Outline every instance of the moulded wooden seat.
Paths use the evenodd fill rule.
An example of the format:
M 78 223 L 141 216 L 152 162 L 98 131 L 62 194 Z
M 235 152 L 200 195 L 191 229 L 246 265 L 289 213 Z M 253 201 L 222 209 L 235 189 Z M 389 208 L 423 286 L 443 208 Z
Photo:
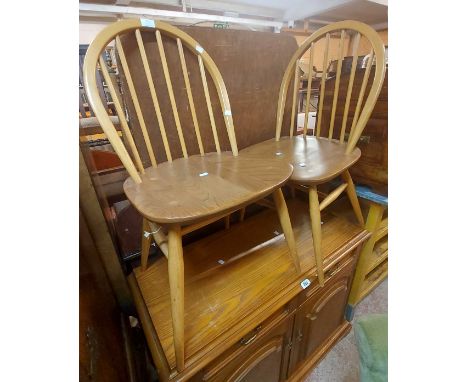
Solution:
M 204 156 L 198 155 L 163 163 L 157 167 L 147 169 L 141 177 L 142 183 L 137 183 L 129 177 L 124 184 L 124 190 L 129 200 L 143 216 L 153 222 L 163 224 L 195 222 L 237 210 L 241 206 L 251 203 L 268 195 L 281 186 L 290 178 L 293 170 L 290 164 L 276 158 L 276 160 L 257 158 L 244 154 L 235 157 L 230 153 L 211 153 Z
M 294 168 L 290 181 L 300 184 L 305 185 L 321 184 L 330 180 L 341 174 L 345 170 L 351 166 L 360 158 L 361 152 L 356 146 L 350 154 L 345 153 L 346 145 L 336 140 L 330 140 L 326 138 L 311 136 L 302 136 L 281 137 L 279 141 L 272 139 L 249 147 L 241 151 L 241 153 L 260 157 L 273 159 L 282 156 L 284 160 L 292 164 Z

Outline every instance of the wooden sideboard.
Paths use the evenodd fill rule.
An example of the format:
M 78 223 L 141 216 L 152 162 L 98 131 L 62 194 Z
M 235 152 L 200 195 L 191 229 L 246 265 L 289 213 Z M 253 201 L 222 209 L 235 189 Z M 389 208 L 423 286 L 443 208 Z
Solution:
M 335 343 L 349 331 L 351 326 L 344 318 L 346 304 L 359 250 L 369 234 L 346 219 L 332 214 L 324 214 L 323 234 L 326 280 L 323 289 L 318 286 L 307 205 L 306 201 L 299 196 L 288 201 L 303 274 L 297 275 L 287 253 L 287 247 L 275 211 L 268 209 L 249 217 L 242 223 L 189 244 L 184 249 L 186 287 L 185 306 L 186 367 L 180 374 L 176 371 L 173 345 L 167 272 L 167 262 L 164 257 L 156 258 L 144 273 L 138 266 L 128 278 L 139 316 L 162 381 L 298 381 L 310 371 Z M 311 285 L 300 284 L 307 279 Z

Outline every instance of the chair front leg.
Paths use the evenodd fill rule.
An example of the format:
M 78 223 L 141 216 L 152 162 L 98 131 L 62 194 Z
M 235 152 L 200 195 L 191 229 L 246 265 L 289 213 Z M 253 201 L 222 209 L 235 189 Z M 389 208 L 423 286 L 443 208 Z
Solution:
M 174 225 L 169 227 L 168 234 L 168 270 L 170 289 L 173 336 L 177 370 L 180 372 L 184 369 L 184 359 L 185 355 L 184 350 L 184 266 L 181 229 L 180 225 Z
M 346 185 L 348 185 L 346 189 L 348 197 L 351 203 L 353 210 L 358 221 L 361 226 L 364 227 L 364 220 L 358 199 L 355 189 L 355 187 L 351 176 L 348 170 L 344 170 L 346 171 L 341 174 L 342 180 L 348 184 Z
M 321 218 L 317 188 L 318 187 L 314 185 L 309 188 L 309 209 L 311 222 L 313 242 L 314 249 L 316 262 L 319 285 L 323 287 L 324 283 L 323 258 L 322 252 L 321 227 Z
M 281 188 L 274 191 L 273 196 L 274 201 L 278 215 L 285 237 L 287 243 L 289 248 L 289 252 L 297 272 L 300 275 L 301 271 L 299 258 L 297 252 L 295 240 L 293 231 L 287 206 Z

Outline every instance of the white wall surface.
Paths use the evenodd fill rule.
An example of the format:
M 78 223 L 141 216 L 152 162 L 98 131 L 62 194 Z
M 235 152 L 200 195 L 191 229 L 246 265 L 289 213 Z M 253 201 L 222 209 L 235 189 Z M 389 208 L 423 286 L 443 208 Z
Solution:
M 82 21 L 80 19 L 79 28 L 79 44 L 90 44 L 94 38 L 104 27 L 109 24 L 104 22 Z

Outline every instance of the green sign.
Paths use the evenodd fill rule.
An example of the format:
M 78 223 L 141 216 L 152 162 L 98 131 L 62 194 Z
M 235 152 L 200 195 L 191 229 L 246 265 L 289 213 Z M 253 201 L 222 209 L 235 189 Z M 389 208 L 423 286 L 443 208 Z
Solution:
M 215 29 L 227 29 L 229 25 L 228 24 L 227 22 L 218 22 L 220 23 L 214 23 L 213 26 Z

